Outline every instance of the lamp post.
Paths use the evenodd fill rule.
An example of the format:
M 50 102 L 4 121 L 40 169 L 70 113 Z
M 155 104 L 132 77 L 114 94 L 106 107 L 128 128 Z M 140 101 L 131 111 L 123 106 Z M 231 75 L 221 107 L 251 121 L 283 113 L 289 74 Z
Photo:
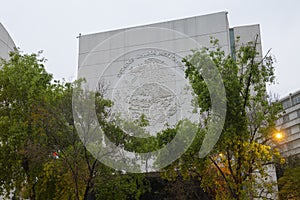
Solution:
M 285 137 L 284 133 L 280 130 L 278 131 L 276 131 L 272 136 L 272 146 L 278 149 L 280 153 L 281 149 L 280 151 L 281 142 L 285 139 Z M 277 182 L 278 178 L 277 173 L 278 173 L 276 169 L 276 165 L 273 164 L 272 166 L 273 166 L 275 171 L 274 178 L 276 181 L 276 187 L 275 185 L 277 192 L 276 190 L 277 195 L 276 193 L 276 198 L 278 198 L 278 186 Z

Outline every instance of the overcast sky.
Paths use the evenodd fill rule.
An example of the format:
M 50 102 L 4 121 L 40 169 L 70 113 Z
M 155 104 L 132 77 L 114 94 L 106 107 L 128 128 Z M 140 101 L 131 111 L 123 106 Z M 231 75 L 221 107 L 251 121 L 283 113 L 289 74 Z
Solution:
M 300 12 L 300 1 L 296 0 L 275 1 L 267 0 L 209 0 L 205 1 L 195 0 L 84 0 L 51 0 L 47 1 L 29 0 L 24 1 L 18 0 L 1 1 L 0 8 L 0 21 L 6 28 L 16 44 L 25 53 L 35 53 L 40 50 L 44 51 L 43 56 L 48 59 L 46 67 L 47 71 L 53 74 L 56 79 L 74 80 L 76 77 L 78 55 L 78 39 L 75 38 L 79 33 L 86 34 L 99 32 L 132 26 L 140 25 L 212 13 L 222 11 L 228 11 L 229 24 L 231 27 L 250 24 L 260 24 L 262 37 L 263 52 L 266 53 L 268 49 L 272 49 L 271 53 L 276 57 L 276 72 L 278 85 L 270 87 L 273 93 L 278 93 L 282 98 L 290 93 L 300 89 Z

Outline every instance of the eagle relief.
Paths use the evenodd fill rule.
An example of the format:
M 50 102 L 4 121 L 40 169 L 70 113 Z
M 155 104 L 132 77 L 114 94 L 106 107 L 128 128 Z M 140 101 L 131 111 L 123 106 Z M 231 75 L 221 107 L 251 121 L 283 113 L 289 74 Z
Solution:
M 108 98 L 114 102 L 113 113 L 118 114 L 123 119 L 133 121 L 140 119 L 143 114 L 149 122 L 149 126 L 145 127 L 147 132 L 153 135 L 168 127 L 174 127 L 178 121 L 182 119 L 184 114 L 183 110 L 191 109 L 191 103 L 192 97 L 189 91 L 187 91 L 188 81 L 184 77 L 184 72 L 180 57 L 173 53 L 164 50 L 152 49 L 139 49 L 139 50 L 131 52 L 127 54 L 125 64 L 119 67 L 118 73 L 113 76 L 115 77 L 107 76 L 106 82 L 109 82 L 110 88 Z M 106 77 L 104 72 L 103 77 Z

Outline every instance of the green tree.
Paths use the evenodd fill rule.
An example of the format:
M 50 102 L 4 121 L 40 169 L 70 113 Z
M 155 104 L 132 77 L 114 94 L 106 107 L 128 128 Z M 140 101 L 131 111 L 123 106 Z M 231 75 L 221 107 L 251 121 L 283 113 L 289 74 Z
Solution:
M 79 116 L 76 121 L 81 133 L 81 140 L 83 144 L 84 158 L 88 171 L 88 181 L 85 188 L 84 199 L 87 199 L 89 193 L 96 196 L 97 199 L 138 199 L 140 195 L 149 190 L 149 186 L 143 174 L 132 174 L 116 170 L 108 167 L 101 163 L 88 152 L 86 145 L 95 145 L 96 149 L 104 143 L 108 146 L 107 139 L 108 139 L 116 145 L 124 147 L 124 143 L 129 145 L 130 141 L 129 137 L 120 126 L 119 121 L 117 120 L 110 120 L 110 109 L 112 102 L 103 98 L 103 92 L 104 94 L 103 88 L 98 88 L 97 92 L 91 92 L 81 89 L 81 86 L 76 86 L 76 93 L 81 96 L 79 103 L 84 104 L 79 107 L 82 109 L 80 113 L 74 113 Z M 98 125 L 94 126 L 96 120 L 98 122 L 107 138 L 102 138 L 98 141 L 91 141 L 93 134 L 97 133 L 96 129 L 99 128 Z M 84 105 L 89 105 L 95 102 L 90 102 L 90 95 L 94 95 L 95 99 L 96 119 L 93 115 Z M 96 150 L 98 158 L 102 156 L 115 156 L 114 148 L 112 148 L 107 151 Z M 134 123 L 126 122 L 127 130 L 133 127 L 140 128 Z M 144 122 L 143 118 L 140 123 Z M 80 120 L 84 118 L 88 120 Z M 76 107 L 79 104 L 75 104 Z M 139 128 L 137 131 L 141 131 Z M 138 167 L 137 165 L 132 167 Z
M 97 199 L 113 200 L 118 199 L 125 199 L 136 200 L 140 199 L 141 195 L 146 192 L 149 191 L 149 182 L 145 179 L 145 175 L 143 174 L 125 174 L 119 171 L 116 171 L 110 174 L 106 174 L 107 178 L 101 180 L 97 183 L 99 187 L 95 187 L 95 195 Z
M 45 146 L 40 143 L 43 139 L 42 137 L 36 137 L 37 131 L 33 124 L 34 116 L 39 105 L 43 103 L 47 95 L 47 91 L 51 84 L 52 76 L 45 71 L 44 66 L 45 59 L 39 59 L 39 54 L 22 55 L 17 51 L 9 53 L 11 57 L 9 61 L 1 60 L 0 81 L 0 139 L 1 178 L 0 179 L 1 184 L 0 193 L 12 191 L 16 194 L 20 193 L 26 181 L 28 190 L 28 197 L 35 199 L 35 192 L 36 178 L 42 168 L 42 164 L 47 158 L 47 151 L 45 151 Z
M 276 130 L 275 124 L 280 107 L 277 103 L 271 102 L 266 90 L 266 84 L 274 83 L 274 69 L 272 56 L 267 56 L 259 60 L 257 49 L 257 36 L 256 41 L 250 42 L 246 45 L 242 45 L 237 48 L 235 54 L 236 59 L 225 53 L 218 44 L 218 40 L 212 39 L 213 48 L 210 49 L 206 48 L 196 51 L 191 55 L 184 59 L 186 66 L 186 77 L 189 78 L 191 85 L 195 94 L 195 105 L 200 108 L 200 112 L 206 117 L 203 123 L 204 133 L 211 118 L 212 112 L 210 94 L 204 78 L 201 73 L 205 70 L 209 71 L 212 64 L 217 67 L 222 78 L 226 92 L 226 100 L 227 110 L 225 124 L 220 138 L 213 151 L 208 154 L 202 161 L 202 172 L 199 172 L 203 188 L 214 194 L 217 199 L 241 199 L 258 197 L 270 193 L 274 193 L 274 188 L 267 171 L 269 165 L 280 159 L 279 153 L 277 149 L 272 148 L 268 142 Z M 260 189 L 264 188 L 263 193 Z
M 2 60 L 0 74 L 0 132 L 0 195 L 8 195 L 13 192 L 15 198 L 40 199 L 87 199 L 89 195 L 99 196 L 98 192 L 102 192 L 101 187 L 113 190 L 114 185 L 122 182 L 119 187 L 121 191 L 116 191 L 116 195 L 126 196 L 125 188 L 131 188 L 129 195 L 138 197 L 147 187 L 147 183 L 139 180 L 143 180 L 143 175 L 123 175 L 105 166 L 92 156 L 84 145 L 86 141 L 79 138 L 73 119 L 72 100 L 73 89 L 77 87 L 83 82 L 63 83 L 53 80 L 51 75 L 44 70 L 45 59 L 41 58 L 39 54 L 24 55 L 17 51 L 11 53 L 8 61 Z M 96 96 L 97 119 L 108 135 L 118 138 L 120 130 L 114 123 L 106 120 L 111 102 L 104 99 L 100 92 L 88 94 Z M 106 181 L 111 182 L 110 186 L 106 186 Z
M 296 155 L 285 158 L 287 159 L 285 163 L 281 165 L 277 165 L 277 173 L 278 179 L 279 195 L 280 199 L 299 199 L 300 193 L 299 194 L 300 188 L 300 157 Z
M 80 126 L 85 130 L 84 135 L 79 138 L 73 119 L 72 100 L 72 95 L 74 88 L 80 88 L 81 81 L 77 81 L 72 84 L 68 83 L 64 84 L 57 82 L 52 85 L 53 97 L 47 106 L 47 110 L 42 117 L 37 118 L 39 126 L 45 132 L 49 142 L 49 146 L 52 150 L 57 152 L 59 157 L 48 162 L 44 166 L 44 170 L 36 186 L 39 190 L 38 199 L 48 198 L 57 199 L 87 199 L 91 195 L 101 199 L 110 198 L 109 193 L 105 193 L 104 187 L 109 191 L 114 190 L 115 185 L 120 184 L 114 194 L 115 199 L 128 196 L 136 195 L 137 197 L 144 192 L 147 187 L 145 182 L 140 182 L 136 180 L 143 180 L 143 175 L 132 175 L 128 174 L 124 175 L 104 165 L 91 155 L 85 145 L 90 142 L 88 137 L 90 125 L 95 121 L 91 121 L 87 124 L 81 123 Z M 124 139 L 122 136 L 122 131 L 113 121 L 107 121 L 111 102 L 103 98 L 102 94 L 98 92 L 94 93 L 90 92 L 86 93 L 80 89 L 81 95 L 95 95 L 95 106 L 98 120 L 104 131 L 112 140 L 121 143 Z M 125 193 L 123 188 L 131 188 L 130 192 Z
M 90 156 L 78 136 L 74 125 L 72 113 L 72 91 L 77 83 L 61 83 L 55 80 L 48 92 L 48 100 L 40 109 L 38 115 L 34 121 L 40 132 L 40 135 L 43 135 L 46 140 L 46 144 L 51 155 L 51 159 L 44 163 L 43 168 L 36 184 L 37 194 L 37 199 L 49 198 L 56 199 L 83 199 L 91 189 L 91 180 L 96 167 L 97 160 Z
M 280 199 L 299 199 L 300 195 L 300 166 L 296 166 L 298 167 L 290 168 L 286 169 L 283 176 L 278 180 L 278 183 L 280 188 L 279 193 Z

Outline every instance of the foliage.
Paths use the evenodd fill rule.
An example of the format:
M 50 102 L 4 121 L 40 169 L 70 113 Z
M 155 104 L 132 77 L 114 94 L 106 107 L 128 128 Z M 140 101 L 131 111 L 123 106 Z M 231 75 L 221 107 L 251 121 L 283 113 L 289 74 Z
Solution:
M 186 66 L 186 77 L 189 78 L 191 85 L 195 94 L 195 106 L 199 107 L 202 115 L 206 117 L 203 126 L 205 131 L 210 119 L 211 111 L 211 97 L 204 78 L 200 73 L 210 68 L 212 61 L 221 74 L 226 92 L 226 100 L 227 110 L 225 124 L 220 139 L 212 152 L 203 161 L 202 172 L 199 171 L 202 182 L 202 187 L 208 191 L 215 194 L 217 199 L 243 199 L 250 196 L 255 197 L 272 193 L 274 189 L 268 176 L 268 166 L 280 158 L 278 150 L 271 147 L 269 142 L 276 129 L 275 124 L 280 107 L 277 103 L 271 102 L 266 91 L 266 84 L 274 82 L 274 64 L 271 56 L 267 56 L 259 60 L 257 49 L 257 41 L 239 46 L 235 52 L 236 60 L 224 52 L 218 44 L 218 40 L 212 40 L 213 48 L 210 49 L 206 48 L 196 51 L 191 55 L 184 59 Z M 259 188 L 269 189 L 269 191 L 259 191 Z
M 53 80 L 51 75 L 47 73 L 44 67 L 45 61 L 39 54 L 24 55 L 16 51 L 10 54 L 11 58 L 7 61 L 1 59 L 0 82 L 0 183 L 0 195 L 8 196 L 11 191 L 15 198 L 38 199 L 87 199 L 90 195 L 102 196 L 96 192 L 102 192 L 104 187 L 108 191 L 112 191 L 114 186 L 119 184 L 119 190 L 114 193 L 120 198 L 128 196 L 137 198 L 148 189 L 147 184 L 144 180 L 143 175 L 122 175 L 98 162 L 87 150 L 83 142 L 78 136 L 74 123 L 72 109 L 72 93 L 74 88 L 79 87 L 82 81 L 77 81 L 73 83 L 63 83 Z M 118 136 L 118 127 L 112 122 L 107 121 L 111 102 L 107 100 L 99 93 L 89 95 L 95 95 L 97 115 L 99 122 L 104 128 L 107 134 Z M 125 193 L 126 189 L 130 189 L 129 194 Z M 111 183 L 106 186 L 106 182 Z
M 300 159 L 299 155 L 293 155 L 295 156 L 290 156 L 286 158 L 286 162 L 285 163 L 281 165 L 277 165 L 277 175 L 278 181 L 279 195 L 280 199 L 297 199 L 300 195 L 299 190 L 300 192 Z
M 51 84 L 52 76 L 45 71 L 44 66 L 45 59 L 38 59 L 39 54 L 22 55 L 17 52 L 10 53 L 11 59 L 8 61 L 2 60 L 1 63 L 2 68 L 0 72 L 0 115 L 0 140 L 1 144 L 0 148 L 1 156 L 1 177 L 0 181 L 2 186 L 1 193 L 3 193 L 3 189 L 7 191 L 15 190 L 15 193 L 20 192 L 25 182 L 27 182 L 28 194 L 29 197 L 34 197 L 34 189 L 37 177 L 42 168 L 42 163 L 49 159 L 47 155 L 48 153 L 43 143 L 43 137 L 37 137 L 39 130 L 34 126 L 33 122 L 37 111 L 40 106 L 44 102 L 47 95 L 47 91 Z
M 280 189 L 279 193 L 280 199 L 298 199 L 300 196 L 300 166 L 296 166 L 298 167 L 290 168 L 286 169 L 283 176 L 278 180 L 278 182 Z
M 121 172 L 115 172 L 112 174 L 108 176 L 110 177 L 104 180 L 106 181 L 101 181 L 101 187 L 97 187 L 95 193 L 96 191 L 96 198 L 99 199 L 115 200 L 116 199 L 127 199 L 134 200 L 134 199 L 138 200 L 142 194 L 149 190 L 149 184 L 144 175 L 142 174 L 124 174 Z
M 273 192 L 274 188 L 267 171 L 269 165 L 281 160 L 277 149 L 270 146 L 270 140 L 275 130 L 275 122 L 281 106 L 270 101 L 266 91 L 266 83 L 274 83 L 274 64 L 271 56 L 267 56 L 260 60 L 256 48 L 256 41 L 240 47 L 235 51 L 236 59 L 226 55 L 219 46 L 217 40 L 212 40 L 213 48 L 196 51 L 183 60 L 186 65 L 186 76 L 190 81 L 195 96 L 194 105 L 200 108 L 200 114 L 204 119 L 199 126 L 191 123 L 179 129 L 184 122 L 179 122 L 175 128 L 169 128 L 157 134 L 157 138 L 146 134 L 144 128 L 149 122 L 143 114 L 139 120 L 130 122 L 116 118 L 110 118 L 110 108 L 114 102 L 104 99 L 102 92 L 91 93 L 85 94 L 85 90 L 79 90 L 81 97 L 95 95 L 95 105 L 98 121 L 108 139 L 118 146 L 133 152 L 147 152 L 159 149 L 168 144 L 179 132 L 181 141 L 187 142 L 192 129 L 198 128 L 193 142 L 179 158 L 161 172 L 160 176 L 173 183 L 176 190 L 189 187 L 187 180 L 193 180 L 216 199 L 244 199 L 250 196 L 254 198 Z M 41 58 L 39 54 L 23 55 L 17 51 L 11 53 L 11 59 L 7 61 L 1 60 L 0 81 L 0 169 L 0 194 L 8 194 L 12 191 L 15 197 L 31 199 L 87 199 L 89 195 L 100 199 L 139 199 L 142 194 L 150 190 L 149 183 L 145 178 L 145 174 L 131 174 L 109 168 L 101 163 L 91 155 L 85 146 L 86 142 L 85 137 L 89 132 L 90 123 L 74 124 L 74 117 L 72 107 L 72 93 L 82 85 L 83 81 L 77 81 L 73 83 L 63 83 L 53 80 L 51 75 L 44 70 L 45 59 Z M 213 114 L 211 107 L 211 97 L 204 78 L 200 73 L 210 69 L 211 64 L 215 65 L 221 74 L 226 91 L 226 102 L 227 110 L 225 124 L 220 138 L 213 151 L 203 158 L 199 158 L 199 151 L 207 131 L 207 127 Z M 282 188 L 296 180 L 289 178 L 291 174 L 297 175 L 298 171 L 289 170 L 281 182 Z M 82 128 L 84 137 L 80 138 L 76 129 L 78 125 Z M 157 157 L 162 160 L 167 159 L 166 155 L 172 152 L 165 152 Z M 144 164 L 147 172 L 150 157 L 146 156 Z M 176 145 L 168 150 L 176 153 Z M 134 136 L 148 135 L 148 138 L 139 138 Z M 90 113 L 86 113 L 89 119 Z

